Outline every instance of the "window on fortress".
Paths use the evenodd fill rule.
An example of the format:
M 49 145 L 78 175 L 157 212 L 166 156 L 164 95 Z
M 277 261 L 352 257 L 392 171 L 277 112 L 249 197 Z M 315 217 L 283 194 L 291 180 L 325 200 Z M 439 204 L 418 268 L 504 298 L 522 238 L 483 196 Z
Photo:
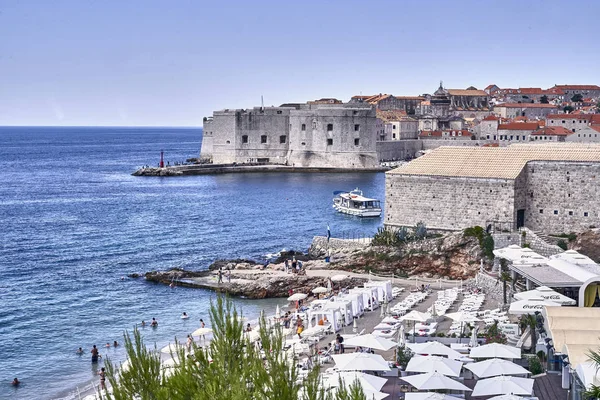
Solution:
M 283 111 L 279 110 L 278 109 L 277 114 L 282 114 L 282 112 Z
M 242 138 L 242 143 L 248 143 L 248 135 L 243 135 Z
M 570 217 L 571 216 L 573 215 L 573 211 L 569 211 L 568 213 Z
M 280 144 L 285 144 L 286 142 L 286 137 L 285 135 L 281 135 L 280 138 Z
M 301 126 L 301 130 L 304 131 L 306 131 L 306 124 L 302 124 Z
M 588 217 L 589 213 L 588 215 L 588 212 L 584 212 L 584 217 Z
M 333 139 L 329 138 L 328 140 L 327 138 L 327 144 L 328 146 L 333 145 Z
M 539 212 L 541 214 L 543 214 L 544 210 L 542 209 L 540 209 Z
M 333 131 L 333 124 L 327 124 L 327 131 Z
M 553 211 L 554 215 L 558 215 L 558 210 L 555 210 Z
M 354 139 L 354 144 L 355 146 L 359 146 L 360 140 L 357 138 Z
M 267 136 L 265 135 L 261 135 L 261 144 L 266 144 L 267 142 Z
M 360 130 L 360 126 L 359 124 L 355 124 L 354 127 L 354 131 L 358 131 Z M 396 129 L 396 127 L 397 126 L 393 125 L 393 129 Z

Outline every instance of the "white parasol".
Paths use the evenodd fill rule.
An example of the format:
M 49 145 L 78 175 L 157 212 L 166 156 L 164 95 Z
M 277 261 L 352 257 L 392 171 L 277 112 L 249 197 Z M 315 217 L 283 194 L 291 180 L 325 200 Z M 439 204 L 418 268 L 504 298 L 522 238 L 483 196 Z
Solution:
M 548 287 L 544 286 L 539 287 L 529 291 L 514 294 L 515 299 L 520 300 L 527 300 L 533 298 L 541 298 L 545 300 L 551 301 L 563 305 L 575 305 L 576 301 Z
M 437 372 L 429 373 L 410 376 L 400 378 L 419 390 L 454 390 L 471 391 L 471 389 L 459 382 L 455 380 Z
M 332 355 L 336 368 L 341 371 L 390 371 L 389 365 L 381 355 L 365 353 L 352 353 L 348 354 Z
M 379 392 L 387 382 L 387 379 L 364 373 L 360 372 L 341 372 L 336 374 L 328 375 L 325 383 L 331 387 L 339 387 L 340 379 L 345 386 L 351 386 L 357 379 L 364 390 L 375 392 Z
M 406 372 L 413 372 L 426 373 L 437 372 L 447 376 L 458 377 L 460 373 L 463 364 L 461 362 L 438 356 L 416 356 L 411 358 L 406 368 Z
M 337 274 L 330 277 L 331 281 L 338 282 L 342 281 L 348 278 L 348 275 L 342 274 Z
M 519 300 L 511 303 L 509 309 L 509 313 L 514 315 L 531 314 L 535 313 L 537 311 L 541 312 L 544 307 L 557 307 L 562 306 L 559 304 L 552 301 L 541 298 L 531 298 L 524 300 Z
M 533 389 L 534 379 L 509 376 L 498 376 L 486 379 L 478 380 L 475 385 L 472 395 L 473 397 L 482 396 L 489 396 L 506 394 L 521 395 L 532 395 Z
M 313 292 L 311 293 L 318 294 L 327 293 L 329 290 L 327 288 L 320 286 L 310 290 Z
M 456 400 L 459 398 L 452 396 L 441 393 L 429 392 L 415 392 L 413 393 L 405 393 L 405 400 Z
M 516 347 L 506 345 L 497 343 L 493 343 L 485 345 L 471 348 L 470 352 L 469 357 L 474 358 L 496 358 L 517 359 L 521 359 L 521 349 Z
M 391 340 L 371 334 L 366 334 L 364 335 L 356 336 L 345 340 L 344 344 L 351 346 L 364 347 L 373 349 L 386 351 L 398 345 L 397 343 Z
M 296 301 L 303 300 L 309 295 L 302 293 L 296 293 L 289 297 L 288 297 L 287 301 Z
M 196 330 L 192 333 L 192 336 L 203 336 L 207 334 L 212 333 L 213 330 L 210 328 L 206 328 L 206 327 L 204 328 L 200 328 Z
M 484 378 L 502 375 L 516 375 L 529 374 L 529 371 L 522 367 L 508 360 L 496 358 L 493 358 L 482 361 L 465 365 L 465 368 L 470 370 L 479 378 Z
M 463 357 L 463 355 L 456 351 L 441 343 L 436 341 L 431 341 L 433 342 L 429 342 L 414 344 L 406 344 L 415 354 L 438 355 L 446 356 L 451 359 L 459 359 Z

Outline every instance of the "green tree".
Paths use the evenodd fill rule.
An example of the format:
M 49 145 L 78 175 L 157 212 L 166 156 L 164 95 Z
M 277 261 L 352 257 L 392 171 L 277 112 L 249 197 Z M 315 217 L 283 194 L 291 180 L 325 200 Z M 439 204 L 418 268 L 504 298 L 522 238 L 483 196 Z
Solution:
M 565 113 L 570 113 L 574 111 L 574 108 L 571 106 L 566 106 L 562 108 Z
M 542 95 L 540 99 L 540 103 L 544 104 L 548 104 L 549 102 L 549 100 L 547 96 L 546 95 Z
M 585 397 L 589 399 L 600 399 L 600 386 L 593 385 L 590 389 L 585 392 Z M 595 365 L 597 369 L 600 369 L 600 352 L 591 350 L 590 351 L 587 355 L 590 361 L 592 361 Z
M 129 360 L 129 368 L 118 370 L 110 360 L 106 361 L 108 379 L 113 389 L 113 394 L 104 394 L 104 398 L 113 400 L 129 400 L 135 398 L 143 400 L 324 400 L 364 400 L 365 396 L 358 382 L 354 382 L 350 387 L 339 390 L 333 395 L 322 387 L 318 368 L 314 368 L 303 382 L 301 391 L 296 363 L 289 360 L 283 348 L 284 341 L 279 327 L 269 330 L 262 318 L 259 327 L 262 352 L 244 336 L 242 319 L 231 301 L 220 296 L 211 304 L 210 315 L 213 331 L 213 340 L 204 348 L 193 344 L 191 354 L 186 356 L 183 348 L 177 348 L 172 356 L 178 361 L 175 367 L 165 369 L 161 364 L 160 353 L 156 348 L 150 350 L 144 345 L 140 332 L 134 329 L 133 337 L 125 333 L 125 346 Z
M 580 94 L 576 94 L 572 96 L 571 99 L 572 102 L 582 102 L 583 100 L 583 96 Z
M 426 226 L 424 222 L 420 221 L 415 226 L 414 231 L 414 235 L 416 239 L 425 239 L 427 236 L 427 230 Z
M 485 339 L 487 344 L 494 343 L 507 344 L 507 339 L 498 326 L 498 321 L 494 321 L 494 323 L 487 328 L 484 334 Z

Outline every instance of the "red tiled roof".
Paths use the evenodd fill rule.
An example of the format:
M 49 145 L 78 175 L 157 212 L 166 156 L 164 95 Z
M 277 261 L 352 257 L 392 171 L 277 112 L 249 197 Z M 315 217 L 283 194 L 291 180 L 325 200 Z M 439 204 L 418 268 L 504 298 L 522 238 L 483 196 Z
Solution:
M 590 117 L 590 121 L 591 125 L 600 125 L 600 114 L 590 114 L 589 117 Z
M 596 131 L 600 132 L 600 125 L 594 125 L 590 126 L 590 128 Z
M 560 119 L 558 120 L 567 119 L 588 119 L 592 120 L 594 118 L 589 114 L 579 114 L 571 113 L 569 114 L 549 114 L 546 116 L 546 120 L 553 119 Z
M 497 107 L 518 108 L 553 108 L 557 109 L 558 107 L 554 105 L 550 104 L 534 103 L 505 103 L 501 104 L 498 104 L 493 107 Z
M 563 127 L 559 126 L 550 126 L 548 127 L 542 128 L 535 131 L 535 132 L 531 133 L 531 135 L 536 135 L 557 136 L 567 136 L 572 134 L 575 133 Z
M 481 121 L 496 121 L 500 120 L 500 118 L 492 114 L 493 115 L 489 115 L 482 119 L 484 120 Z
M 498 126 L 498 130 L 530 130 L 532 131 L 538 129 L 539 125 L 535 122 L 510 122 L 512 123 L 502 124 Z
M 487 97 L 487 93 L 481 90 L 463 89 L 447 89 L 448 94 L 454 96 L 478 96 Z
M 555 85 L 554 88 L 559 88 L 563 90 L 600 90 L 600 87 L 596 85 Z

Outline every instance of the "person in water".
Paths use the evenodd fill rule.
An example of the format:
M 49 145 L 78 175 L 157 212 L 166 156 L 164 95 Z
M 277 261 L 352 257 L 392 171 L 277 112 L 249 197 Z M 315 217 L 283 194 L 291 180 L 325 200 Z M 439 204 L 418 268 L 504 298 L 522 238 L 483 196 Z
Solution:
M 92 363 L 97 363 L 98 361 L 98 357 L 100 357 L 99 352 L 96 346 L 97 345 L 93 345 L 93 347 L 91 351 L 92 357 Z
M 111 346 L 111 345 L 108 341 L 105 346 L 106 348 L 110 348 Z
M 77 351 L 76 350 L 76 354 L 81 355 L 85 352 L 83 351 L 82 347 L 79 347 Z
M 200 322 L 201 328 L 205 328 L 205 324 L 203 320 L 204 319 L 200 319 Z
M 19 381 L 17 377 L 16 376 L 12 382 L 12 385 L 16 387 L 20 385 L 21 382 Z
M 105 369 L 103 366 L 98 374 L 100 377 L 100 383 L 101 389 L 106 390 L 105 379 L 106 381 L 106 374 Z
M 157 320 L 153 317 L 151 323 L 149 324 L 153 327 L 157 327 L 158 325 L 158 324 Z
M 119 345 L 117 341 L 115 340 L 113 344 L 114 347 L 117 347 Z
M 186 312 L 183 312 L 182 317 L 180 318 L 185 319 L 189 318 L 189 317 Z
M 143 320 L 142 319 L 141 326 L 143 327 L 147 326 L 146 325 L 145 321 Z

